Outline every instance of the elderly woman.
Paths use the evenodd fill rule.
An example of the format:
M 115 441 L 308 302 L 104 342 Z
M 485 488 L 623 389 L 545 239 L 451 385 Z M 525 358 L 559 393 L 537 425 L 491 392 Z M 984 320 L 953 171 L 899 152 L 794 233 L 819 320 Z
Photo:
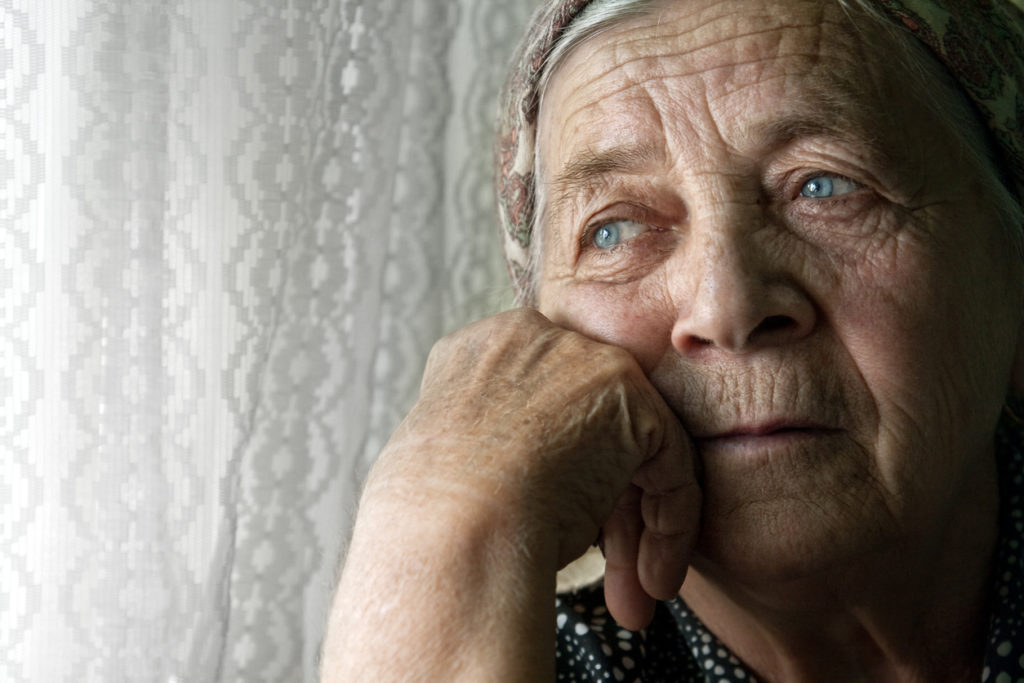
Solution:
M 509 82 L 499 159 L 499 188 L 509 259 L 525 308 L 480 322 L 439 342 L 427 365 L 420 399 L 384 450 L 366 486 L 324 647 L 326 680 L 526 680 L 1013 681 L 1024 679 L 1024 470 L 1020 423 L 1006 397 L 1024 388 L 1024 268 L 1020 196 L 1024 185 L 1024 17 L 1012 4 L 954 0 L 558 0 L 539 10 Z M 556 572 L 598 540 L 607 560 L 603 582 L 555 598 Z

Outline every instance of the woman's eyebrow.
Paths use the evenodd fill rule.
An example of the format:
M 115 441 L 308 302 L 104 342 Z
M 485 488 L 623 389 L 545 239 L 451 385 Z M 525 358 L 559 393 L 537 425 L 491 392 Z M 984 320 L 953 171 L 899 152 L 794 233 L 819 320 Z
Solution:
M 836 125 L 836 113 L 813 110 L 790 114 L 764 122 L 753 129 L 754 138 L 762 149 L 777 149 L 800 139 L 821 138 L 836 140 L 861 150 L 870 161 L 890 167 L 894 161 L 891 151 L 876 134 L 867 133 L 867 127 L 852 123 L 856 116 L 841 116 L 846 125 Z
M 627 144 L 597 151 L 588 148 L 571 157 L 553 181 L 553 187 L 558 188 L 592 180 L 594 177 L 618 173 L 634 173 L 642 171 L 663 156 L 663 151 L 652 145 Z
M 551 215 L 558 215 L 561 206 L 582 192 L 593 187 L 609 176 L 620 174 L 638 174 L 644 172 L 663 160 L 665 150 L 651 144 L 626 144 L 599 150 L 587 148 L 572 156 L 550 183 L 551 201 L 549 208 Z

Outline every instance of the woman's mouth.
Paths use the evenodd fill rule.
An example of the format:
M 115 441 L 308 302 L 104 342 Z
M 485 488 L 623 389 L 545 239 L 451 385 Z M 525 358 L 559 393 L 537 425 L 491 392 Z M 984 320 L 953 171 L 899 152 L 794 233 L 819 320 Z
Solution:
M 704 457 L 714 457 L 731 453 L 738 455 L 768 454 L 776 451 L 810 445 L 814 442 L 834 437 L 840 430 L 825 426 L 812 420 L 787 420 L 766 421 L 744 425 L 733 426 L 701 436 L 695 436 L 694 441 L 698 449 Z

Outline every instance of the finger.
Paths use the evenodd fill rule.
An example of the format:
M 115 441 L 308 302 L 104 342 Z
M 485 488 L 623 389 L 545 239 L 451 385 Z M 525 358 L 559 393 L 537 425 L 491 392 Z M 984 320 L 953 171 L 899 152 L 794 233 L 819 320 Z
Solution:
M 696 486 L 687 486 L 659 495 L 645 495 L 642 503 L 644 527 L 638 550 L 637 572 L 642 587 L 650 595 L 660 600 L 671 600 L 678 595 L 686 576 L 698 530 L 699 518 L 700 493 Z M 676 520 L 667 528 L 653 520 Z
M 653 617 L 656 602 L 643 590 L 637 570 L 638 553 L 642 532 L 642 523 L 640 507 L 640 490 L 631 485 L 621 498 L 603 528 L 603 538 L 606 563 L 604 584 L 606 604 L 613 618 L 621 625 L 632 630 L 639 630 L 647 626 Z
M 653 458 L 640 467 L 634 477 L 634 484 L 642 490 L 641 507 L 643 529 L 638 548 L 637 570 L 641 585 L 648 594 L 660 600 L 670 600 L 677 596 L 685 578 L 693 547 L 698 535 L 702 495 L 695 475 L 691 446 L 679 433 Z

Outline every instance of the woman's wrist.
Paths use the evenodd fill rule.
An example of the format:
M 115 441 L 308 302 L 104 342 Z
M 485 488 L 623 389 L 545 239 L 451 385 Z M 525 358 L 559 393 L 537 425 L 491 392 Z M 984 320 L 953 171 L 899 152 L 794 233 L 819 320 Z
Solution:
M 404 483 L 375 481 L 367 486 L 333 609 L 325 653 L 324 681 L 351 679 L 352 674 L 386 676 L 390 672 L 417 670 L 436 680 L 467 679 L 546 680 L 553 674 L 552 628 L 557 549 L 553 535 L 538 534 L 519 512 L 486 497 L 455 488 L 443 492 L 432 486 L 413 488 Z M 393 645 L 396 633 L 401 633 L 401 653 Z

